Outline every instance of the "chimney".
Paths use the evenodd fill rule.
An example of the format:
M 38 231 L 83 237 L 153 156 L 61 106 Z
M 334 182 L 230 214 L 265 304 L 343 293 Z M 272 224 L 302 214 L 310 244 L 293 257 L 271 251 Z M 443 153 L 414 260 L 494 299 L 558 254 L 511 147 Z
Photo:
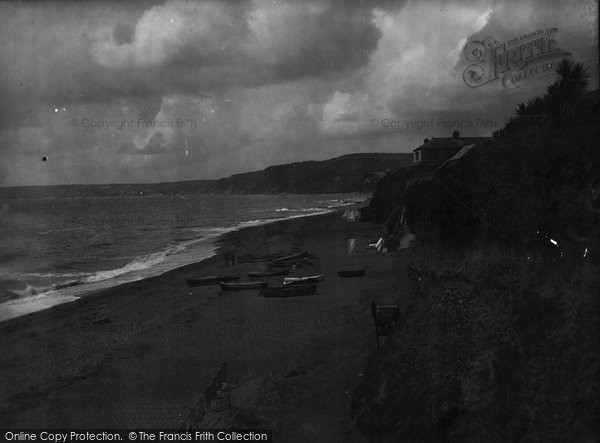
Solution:
M 457 130 L 455 130 L 452 135 L 453 135 L 454 140 L 455 139 L 459 139 L 460 137 L 460 132 Z
M 429 142 L 429 140 L 430 139 L 426 138 L 423 140 L 423 144 L 425 144 Z

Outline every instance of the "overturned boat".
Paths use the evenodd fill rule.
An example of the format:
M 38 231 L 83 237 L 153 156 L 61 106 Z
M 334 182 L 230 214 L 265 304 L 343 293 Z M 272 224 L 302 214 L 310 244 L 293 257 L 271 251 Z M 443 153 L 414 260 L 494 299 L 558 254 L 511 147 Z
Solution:
M 206 276 L 194 279 L 186 279 L 186 284 L 191 287 L 211 285 L 216 285 L 222 282 L 226 282 L 238 280 L 240 278 L 240 274 L 229 274 L 227 275 Z

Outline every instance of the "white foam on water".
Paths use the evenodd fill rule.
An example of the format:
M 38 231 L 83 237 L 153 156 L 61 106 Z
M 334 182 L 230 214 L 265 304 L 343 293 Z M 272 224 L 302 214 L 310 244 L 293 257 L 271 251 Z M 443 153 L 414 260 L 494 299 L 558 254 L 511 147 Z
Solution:
M 196 238 L 169 244 L 166 248 L 161 251 L 139 257 L 119 268 L 91 273 L 67 273 L 63 274 L 43 273 L 21 273 L 19 277 L 49 278 L 53 277 L 68 278 L 76 278 L 70 286 L 68 280 L 61 289 L 49 288 L 36 288 L 28 285 L 26 289 L 14 291 L 19 297 L 0 303 L 0 321 L 6 320 L 61 304 L 73 301 L 90 294 L 116 286 L 160 275 L 171 270 L 209 258 L 215 255 L 216 247 L 216 240 L 223 234 L 247 227 L 260 226 L 279 221 L 319 215 L 332 212 L 332 209 L 316 208 L 308 208 L 313 212 L 274 218 L 250 220 L 237 223 L 231 227 L 199 228 L 192 230 L 200 235 Z

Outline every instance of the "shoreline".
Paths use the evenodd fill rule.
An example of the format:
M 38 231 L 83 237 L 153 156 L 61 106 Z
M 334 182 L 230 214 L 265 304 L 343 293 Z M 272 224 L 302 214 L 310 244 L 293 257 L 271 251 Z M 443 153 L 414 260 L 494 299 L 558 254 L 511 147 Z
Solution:
M 209 256 L 197 261 L 172 268 L 155 275 L 145 276 L 141 276 L 133 280 L 121 282 L 116 282 L 112 285 L 94 289 L 95 288 L 83 289 L 78 285 L 59 289 L 63 293 L 51 295 L 58 297 L 56 300 L 50 300 L 39 309 L 34 308 L 23 314 L 19 314 L 0 319 L 0 325 L 13 319 L 40 312 L 69 303 L 73 303 L 77 301 L 91 296 L 100 294 L 111 289 L 137 282 L 162 276 L 170 272 L 190 266 L 196 265 L 222 254 L 222 244 L 227 236 L 233 233 L 248 229 L 257 229 L 263 226 L 279 223 L 301 218 L 320 216 L 338 212 L 343 208 L 354 207 L 362 203 L 350 203 L 350 204 L 325 210 L 321 212 L 291 216 L 286 218 L 259 220 L 255 223 L 243 222 L 235 226 L 227 228 L 217 228 L 225 231 L 210 239 L 200 238 L 196 242 L 203 242 L 208 241 L 212 250 Z M 55 291 L 55 288 L 47 291 L 20 299 L 10 300 L 4 303 L 9 306 L 13 303 L 21 304 L 40 304 L 39 297 L 49 297 L 49 293 Z M 112 279 L 108 279 L 97 282 L 87 283 L 88 285 L 102 284 Z M 113 278 L 126 278 L 127 273 Z M 79 290 L 85 291 L 80 294 Z
M 283 220 L 263 226 L 247 228 L 223 234 L 214 257 L 150 278 L 114 287 L 69 303 L 1 322 L 0 344 L 4 351 L 0 372 L 3 382 L 0 392 L 0 427 L 85 428 L 102 427 L 177 428 L 184 414 L 204 391 L 205 384 L 223 362 L 227 362 L 231 382 L 244 386 L 257 380 L 277 382 L 307 395 L 293 407 L 269 412 L 279 432 L 291 432 L 307 438 L 315 432 L 307 424 L 316 421 L 334 437 L 332 441 L 349 441 L 339 436 L 356 431 L 349 418 L 350 394 L 375 347 L 369 303 L 373 298 L 398 292 L 406 273 L 397 271 L 407 260 L 401 253 L 381 254 L 366 248 L 367 240 L 380 233 L 381 227 L 366 223 L 347 223 L 338 211 L 326 214 Z M 240 263 L 226 269 L 219 251 L 229 243 L 235 244 L 238 257 L 246 252 L 261 253 L 267 250 L 266 233 L 270 252 L 303 249 L 317 255 L 312 265 L 293 271 L 292 276 L 325 274 L 325 281 L 319 284 L 317 296 L 288 299 L 260 298 L 255 291 L 222 292 L 218 286 L 188 288 L 184 279 L 229 270 L 245 275 L 248 271 L 265 268 L 266 263 Z M 365 266 L 368 276 L 356 279 L 339 279 L 337 270 Z M 357 238 L 358 253 L 347 255 L 347 238 Z

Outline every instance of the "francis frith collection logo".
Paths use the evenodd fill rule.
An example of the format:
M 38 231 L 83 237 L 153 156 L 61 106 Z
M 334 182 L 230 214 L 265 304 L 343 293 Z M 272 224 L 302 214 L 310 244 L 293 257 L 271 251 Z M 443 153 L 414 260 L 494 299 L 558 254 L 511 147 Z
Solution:
M 499 82 L 503 88 L 508 89 L 519 87 L 533 79 L 554 73 L 556 65 L 560 59 L 571 54 L 557 47 L 554 36 L 558 29 L 553 28 L 538 30 L 504 42 L 499 42 L 492 37 L 488 37 L 481 40 L 473 40 L 467 43 L 463 49 L 465 57 L 471 64 L 464 69 L 463 78 L 466 85 L 473 88 Z

